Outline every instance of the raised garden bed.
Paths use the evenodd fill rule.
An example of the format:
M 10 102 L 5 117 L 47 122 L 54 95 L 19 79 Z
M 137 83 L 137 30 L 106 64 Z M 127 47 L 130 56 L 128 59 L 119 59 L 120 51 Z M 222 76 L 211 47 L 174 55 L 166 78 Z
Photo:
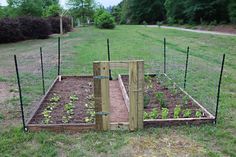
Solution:
M 31 116 L 27 123 L 27 128 L 31 131 L 36 131 L 47 130 L 57 132 L 63 132 L 65 131 L 70 132 L 74 132 L 91 130 L 95 129 L 95 119 L 94 121 L 95 115 L 94 107 L 93 88 L 93 76 L 66 76 L 61 78 L 61 81 L 57 78 L 47 92 L 40 102 Z
M 158 77 L 154 75 L 146 75 L 144 79 L 145 80 L 144 93 L 144 126 L 165 126 L 187 124 L 195 124 L 210 123 L 214 122 L 214 116 L 210 113 L 199 103 L 194 99 L 186 92 L 182 89 L 177 86 L 174 82 L 169 79 L 167 75 L 163 74 Z M 129 79 L 127 75 L 119 76 L 119 80 L 124 99 L 126 103 L 126 106 L 129 106 Z

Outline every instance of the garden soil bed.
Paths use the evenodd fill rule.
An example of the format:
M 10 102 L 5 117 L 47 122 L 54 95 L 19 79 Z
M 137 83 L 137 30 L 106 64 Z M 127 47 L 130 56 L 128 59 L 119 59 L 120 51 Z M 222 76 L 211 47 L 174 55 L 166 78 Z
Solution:
M 158 110 L 158 115 L 156 119 L 147 119 L 143 121 L 150 121 L 146 123 L 154 123 L 155 125 L 155 120 L 160 120 L 159 122 L 161 123 L 166 122 L 164 121 L 169 122 L 170 126 L 173 123 L 180 124 L 184 122 L 184 120 L 191 120 L 195 122 L 193 123 L 198 123 L 194 121 L 199 120 L 199 123 L 201 123 L 201 121 L 209 122 L 213 122 L 213 116 L 206 112 L 197 104 L 191 99 L 184 101 L 183 98 L 186 94 L 180 90 L 175 90 L 176 93 L 173 94 L 173 90 L 171 88 L 174 88 L 174 86 L 170 88 L 165 87 L 160 83 L 161 81 L 156 77 L 152 77 L 150 76 L 148 82 L 145 78 L 144 95 L 144 97 L 148 97 L 150 102 L 146 104 L 146 106 L 144 102 L 144 111 L 147 113 L 151 113 L 154 108 Z M 169 111 L 168 117 L 165 119 L 162 118 L 162 108 L 159 102 L 156 97 L 156 93 L 163 93 L 165 102 Z M 174 118 L 174 109 L 175 109 L 177 105 L 181 107 L 181 111 L 188 109 L 191 110 L 191 115 L 188 117 L 184 117 L 183 112 L 180 113 L 178 118 Z M 124 85 L 128 95 L 129 92 L 129 77 L 126 75 L 122 75 L 121 77 Z M 202 114 L 202 116 L 197 118 L 195 113 L 199 110 Z M 164 124 L 165 125 L 168 123 Z
M 74 114 L 68 123 L 85 123 L 85 118 L 90 116 L 86 113 L 88 109 L 84 106 L 90 102 L 89 97 L 92 96 L 93 92 L 93 78 L 91 77 L 63 77 L 60 83 L 58 80 L 50 91 L 40 106 L 40 107 L 30 122 L 30 124 L 43 124 L 44 115 L 42 114 L 46 107 L 51 103 L 50 99 L 56 95 L 60 97 L 60 99 L 57 103 L 57 105 L 51 114 L 51 118 L 49 124 L 59 124 L 63 123 L 62 120 L 63 115 L 66 115 L 66 112 L 64 108 L 64 105 L 70 102 L 70 96 L 74 95 L 78 97 L 78 101 L 77 99 L 74 104 L 75 105 Z

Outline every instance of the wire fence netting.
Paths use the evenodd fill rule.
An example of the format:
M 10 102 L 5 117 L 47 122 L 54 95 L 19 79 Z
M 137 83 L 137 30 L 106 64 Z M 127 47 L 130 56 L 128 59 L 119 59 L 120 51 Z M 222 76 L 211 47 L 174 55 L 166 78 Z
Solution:
M 216 108 L 216 101 L 218 81 L 220 73 L 221 61 L 222 56 L 209 56 L 207 52 L 202 56 L 197 55 L 198 49 L 190 47 L 186 86 L 186 91 L 209 111 L 214 115 Z M 23 103 L 26 108 L 26 118 L 29 118 L 30 114 L 43 95 L 41 62 L 40 57 L 40 47 L 38 47 L 31 53 L 17 55 L 23 99 Z M 122 45 L 115 44 L 115 41 L 110 42 L 111 61 L 126 60 L 144 60 L 145 64 L 145 73 L 163 74 L 164 70 L 164 45 L 162 41 L 157 42 L 149 37 L 147 40 L 142 41 L 144 46 L 138 49 L 129 45 L 129 43 Z M 93 61 L 104 61 L 108 60 L 106 40 L 103 45 L 105 51 L 94 53 L 85 53 L 84 49 L 75 47 L 71 49 L 71 45 L 67 42 L 77 43 L 77 40 L 67 40 L 61 39 L 61 75 L 77 76 L 80 75 L 93 75 Z M 172 44 L 172 41 L 167 39 L 166 50 L 166 74 L 183 89 L 184 87 L 184 82 L 186 66 L 187 51 L 187 47 L 177 48 Z M 58 43 L 56 38 L 46 45 L 42 45 L 43 55 L 43 61 L 45 85 L 46 90 L 49 88 L 58 75 Z M 128 69 L 121 69 L 112 71 L 113 78 L 116 78 L 118 74 L 128 74 Z M 94 42 L 90 39 L 84 39 L 83 44 Z M 121 48 L 126 46 L 127 52 L 121 52 Z

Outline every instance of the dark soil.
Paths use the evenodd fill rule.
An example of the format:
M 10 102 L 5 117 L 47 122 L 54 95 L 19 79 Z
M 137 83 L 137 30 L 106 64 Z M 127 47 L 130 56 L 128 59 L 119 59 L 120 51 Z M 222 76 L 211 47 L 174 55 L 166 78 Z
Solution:
M 83 77 L 85 78 L 77 77 L 64 77 L 61 82 L 57 81 L 54 86 L 49 93 L 34 116 L 30 123 L 33 124 L 43 124 L 44 117 L 43 112 L 47 106 L 51 103 L 50 100 L 54 95 L 55 94 L 60 97 L 60 99 L 57 103 L 56 107 L 52 110 L 49 124 L 62 124 L 62 117 L 66 115 L 67 115 L 65 108 L 64 109 L 65 104 L 69 103 L 70 101 L 70 96 L 74 95 L 78 97 L 78 100 L 74 101 L 75 108 L 74 110 L 74 114 L 68 123 L 86 123 L 85 120 L 86 117 L 90 117 L 89 116 L 88 110 L 92 110 L 87 108 L 85 104 L 92 103 L 91 97 L 93 97 L 93 78 L 91 77 Z
M 206 115 L 199 106 L 189 99 L 187 104 L 185 104 L 183 98 L 185 95 L 182 91 L 178 90 L 174 92 L 172 90 L 174 87 L 167 88 L 162 85 L 161 86 L 160 80 L 156 77 L 150 77 L 150 82 L 145 81 L 144 94 L 145 96 L 149 97 L 150 100 L 148 104 L 146 104 L 144 110 L 148 113 L 150 113 L 155 107 L 158 111 L 158 115 L 157 119 L 161 119 L 162 118 L 161 114 L 162 108 L 160 104 L 158 99 L 156 97 L 156 93 L 161 92 L 164 94 L 164 98 L 165 102 L 167 105 L 167 107 L 169 110 L 168 118 L 174 118 L 174 110 L 177 105 L 181 107 L 181 113 L 179 116 L 179 118 L 185 118 L 183 117 L 183 113 L 182 111 L 186 109 L 190 109 L 192 111 L 190 119 L 191 118 L 196 118 L 195 114 L 197 112 L 195 111 L 200 111 L 203 113 L 202 117 L 206 117 Z M 122 76 L 122 80 L 127 91 L 127 93 L 129 93 L 129 89 L 128 88 L 129 84 L 129 80 L 128 76 Z M 151 83 L 151 88 L 150 86 Z

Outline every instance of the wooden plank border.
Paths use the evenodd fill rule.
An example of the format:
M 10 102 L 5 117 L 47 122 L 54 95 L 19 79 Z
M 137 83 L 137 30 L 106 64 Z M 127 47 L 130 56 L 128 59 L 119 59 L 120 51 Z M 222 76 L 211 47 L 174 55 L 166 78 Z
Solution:
M 126 90 L 124 85 L 120 74 L 118 76 L 118 80 L 120 88 L 120 89 L 122 93 L 123 98 L 128 111 L 129 113 L 130 109 L 130 102 L 129 97 Z

